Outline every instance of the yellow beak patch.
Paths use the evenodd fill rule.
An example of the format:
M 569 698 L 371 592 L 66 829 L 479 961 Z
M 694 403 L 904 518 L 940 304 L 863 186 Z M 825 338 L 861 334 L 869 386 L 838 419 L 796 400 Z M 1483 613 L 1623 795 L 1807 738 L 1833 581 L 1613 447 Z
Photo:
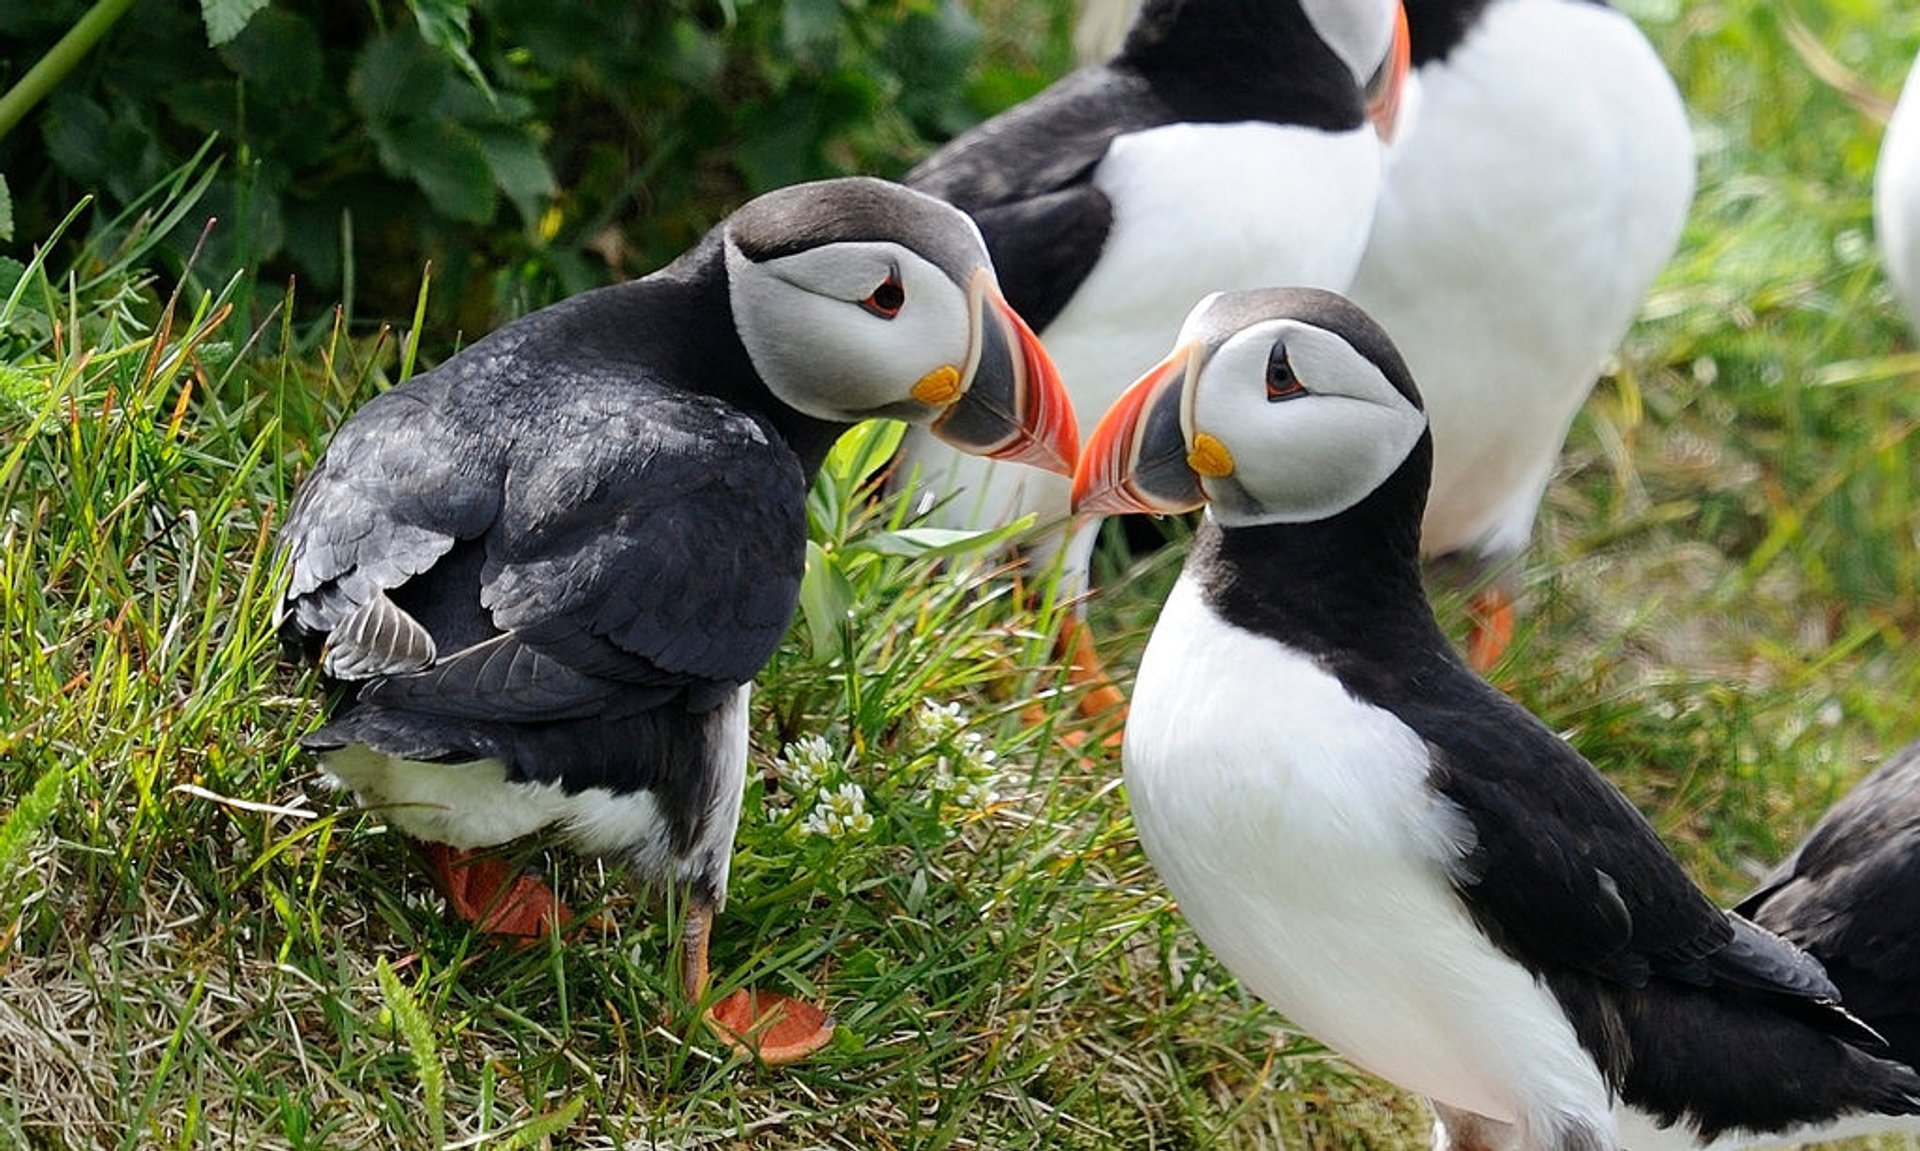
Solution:
M 1186 458 L 1188 465 L 1199 475 L 1216 478 L 1231 475 L 1235 466 L 1231 453 L 1221 441 L 1205 432 L 1195 433 L 1192 447 Z
M 952 366 L 942 365 L 922 377 L 912 388 L 910 393 L 914 399 L 931 406 L 943 407 L 952 403 L 962 394 L 959 370 Z

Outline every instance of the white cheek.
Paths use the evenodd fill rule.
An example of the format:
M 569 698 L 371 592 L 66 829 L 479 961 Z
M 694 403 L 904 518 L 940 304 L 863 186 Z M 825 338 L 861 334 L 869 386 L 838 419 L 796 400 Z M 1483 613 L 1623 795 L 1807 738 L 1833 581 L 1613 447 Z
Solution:
M 869 313 L 858 304 L 809 290 L 765 272 L 734 252 L 728 253 L 735 324 L 755 368 L 780 401 L 815 418 L 845 422 L 909 400 L 911 387 L 923 376 L 943 364 L 963 366 L 967 351 L 967 305 L 963 293 L 944 276 L 906 273 L 907 302 L 891 321 Z
M 1357 504 L 1394 474 L 1418 440 L 1423 424 L 1415 412 L 1344 397 L 1314 397 L 1272 405 L 1276 410 L 1262 422 L 1273 431 L 1240 437 L 1250 448 L 1234 452 L 1235 468 L 1230 480 L 1237 493 L 1220 484 L 1222 521 L 1307 522 L 1331 517 Z M 1261 426 L 1249 421 L 1241 425 L 1250 429 Z

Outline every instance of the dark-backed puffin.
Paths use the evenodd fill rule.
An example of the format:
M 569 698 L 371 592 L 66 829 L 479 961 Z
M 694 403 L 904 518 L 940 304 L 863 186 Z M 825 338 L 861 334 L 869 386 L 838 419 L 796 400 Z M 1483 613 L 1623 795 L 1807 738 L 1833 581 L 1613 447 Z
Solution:
M 1383 331 L 1345 298 L 1307 289 L 1214 295 L 1193 311 L 1171 356 L 1132 386 L 1087 439 L 1074 483 L 1076 505 L 1102 512 L 1207 510 L 1140 663 L 1122 752 L 1134 824 L 1149 857 L 1197 933 L 1248 988 L 1353 1062 L 1442 1104 L 1502 1125 L 1529 1151 L 1614 1151 L 1617 1103 L 1706 1137 L 1735 1128 L 1775 1128 L 1855 1110 L 1920 1111 L 1920 1075 L 1867 1053 L 1873 1033 L 1843 1011 L 1816 961 L 1744 918 L 1718 910 L 1688 879 L 1638 811 L 1568 744 L 1465 666 L 1436 624 L 1423 593 L 1418 534 L 1433 445 L 1414 380 Z
M 303 739 L 330 776 L 407 833 L 424 841 L 455 910 L 491 929 L 533 934 L 567 919 L 544 886 L 459 856 L 551 827 L 580 850 L 617 856 L 647 885 L 687 892 L 685 995 L 697 1004 L 705 993 L 710 921 L 723 902 L 748 757 L 748 687 L 790 626 L 804 566 L 806 488 L 831 444 L 851 422 L 880 415 L 919 422 L 962 449 L 1068 472 L 1077 447 L 1071 407 L 1039 342 L 1001 297 L 978 229 L 948 204 L 882 180 L 848 179 L 789 187 L 750 201 L 669 266 L 643 279 L 582 294 L 513 322 L 363 406 L 336 434 L 294 501 L 280 537 L 287 575 L 282 628 L 340 689 L 328 723 Z M 799 1058 L 831 1034 L 825 1016 L 805 1005 L 749 995 L 722 1003 L 722 1031 L 739 1037 L 783 1010 L 788 1024 L 758 1036 L 762 1058 Z
M 1390 121 L 1405 63 L 1405 37 L 1397 0 L 1150 0 L 1111 61 L 1075 73 L 951 141 L 906 176 L 908 184 L 960 206 L 979 222 L 1011 303 L 1042 333 L 1083 421 L 1105 412 L 1121 384 L 1155 361 L 1197 299 L 1214 289 L 1286 283 L 1344 287 L 1357 268 L 1373 214 L 1383 144 L 1369 120 L 1370 94 L 1376 123 Z M 1041 525 L 1024 543 L 1030 563 L 1042 569 L 1064 548 L 1063 595 L 1083 594 L 1099 521 L 1070 524 L 1066 481 L 962 456 L 925 433 L 909 431 L 895 472 L 899 483 L 920 492 L 937 525 L 959 528 L 997 527 L 1031 513 Z M 1080 627 L 1062 638 L 1084 668 L 1093 656 Z M 1105 711 L 1119 702 L 1110 689 L 1087 696 L 1088 711 Z
M 1433 478 L 1422 533 L 1424 551 L 1442 577 L 1475 589 L 1468 662 L 1489 669 L 1512 635 L 1512 600 L 1518 565 L 1570 425 L 1680 238 L 1694 186 L 1694 153 L 1684 104 L 1661 60 L 1630 18 L 1589 0 L 1407 0 L 1419 116 L 1391 151 L 1367 250 L 1348 294 L 1389 331 L 1421 385 L 1434 444 Z
M 1874 183 L 1874 216 L 1876 236 L 1888 276 L 1915 329 L 1920 329 L 1920 60 L 1916 62 L 1908 76 L 1882 139 Z
M 1734 908 L 1737 912 L 1796 944 L 1821 962 L 1851 1011 L 1887 1039 L 1889 1056 L 1920 1068 L 1920 743 L 1906 746 L 1833 806 L 1794 851 Z M 1796 1141 L 1820 1141 L 1886 1131 L 1920 1132 L 1920 1119 L 1858 1116 L 1837 1125 L 1798 1133 Z

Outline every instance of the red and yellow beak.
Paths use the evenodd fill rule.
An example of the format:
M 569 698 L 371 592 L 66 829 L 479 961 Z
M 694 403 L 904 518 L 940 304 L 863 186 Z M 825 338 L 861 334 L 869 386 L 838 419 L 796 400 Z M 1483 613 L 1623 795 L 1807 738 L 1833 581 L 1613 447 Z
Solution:
M 1071 476 L 1078 456 L 1078 432 L 1072 405 L 1056 369 L 1037 336 L 1003 298 L 990 271 L 982 267 L 969 284 L 971 339 L 965 370 L 938 369 L 914 385 L 914 399 L 946 409 L 930 424 L 933 434 L 956 447 L 972 454 L 1029 465 Z
M 1168 514 L 1194 510 L 1206 502 L 1201 473 L 1219 474 L 1225 449 L 1211 438 L 1191 435 L 1191 391 L 1203 354 L 1195 344 L 1185 344 L 1131 385 L 1090 433 L 1074 476 L 1072 496 L 1074 511 L 1098 514 L 1142 513 Z
M 1391 143 L 1395 137 L 1405 83 L 1410 69 L 1411 51 L 1410 33 L 1404 5 L 1397 8 L 1394 36 L 1387 57 L 1366 88 L 1368 118 L 1374 123 L 1377 134 L 1384 142 Z

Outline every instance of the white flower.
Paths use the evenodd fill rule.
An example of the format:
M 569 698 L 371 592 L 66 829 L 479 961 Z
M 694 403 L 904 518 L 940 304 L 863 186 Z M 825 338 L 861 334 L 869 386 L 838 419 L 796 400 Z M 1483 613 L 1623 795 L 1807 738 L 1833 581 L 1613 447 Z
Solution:
M 951 798 L 952 805 L 962 810 L 975 813 L 982 813 L 998 799 L 998 795 L 992 788 L 990 779 L 963 782 L 954 792 Z
M 775 761 L 775 769 L 784 787 L 796 794 L 804 794 L 815 789 L 838 764 L 838 759 L 828 741 L 820 734 L 811 734 L 785 746 Z
M 928 743 L 935 743 L 948 739 L 960 732 L 966 726 L 966 719 L 958 702 L 941 704 L 931 699 L 924 699 L 914 716 L 913 725 L 916 735 Z
M 874 825 L 873 816 L 865 810 L 865 793 L 857 783 L 846 782 L 836 787 L 822 792 L 816 805 L 799 826 L 804 833 L 832 838 L 840 838 L 847 835 L 859 836 L 871 831 Z

